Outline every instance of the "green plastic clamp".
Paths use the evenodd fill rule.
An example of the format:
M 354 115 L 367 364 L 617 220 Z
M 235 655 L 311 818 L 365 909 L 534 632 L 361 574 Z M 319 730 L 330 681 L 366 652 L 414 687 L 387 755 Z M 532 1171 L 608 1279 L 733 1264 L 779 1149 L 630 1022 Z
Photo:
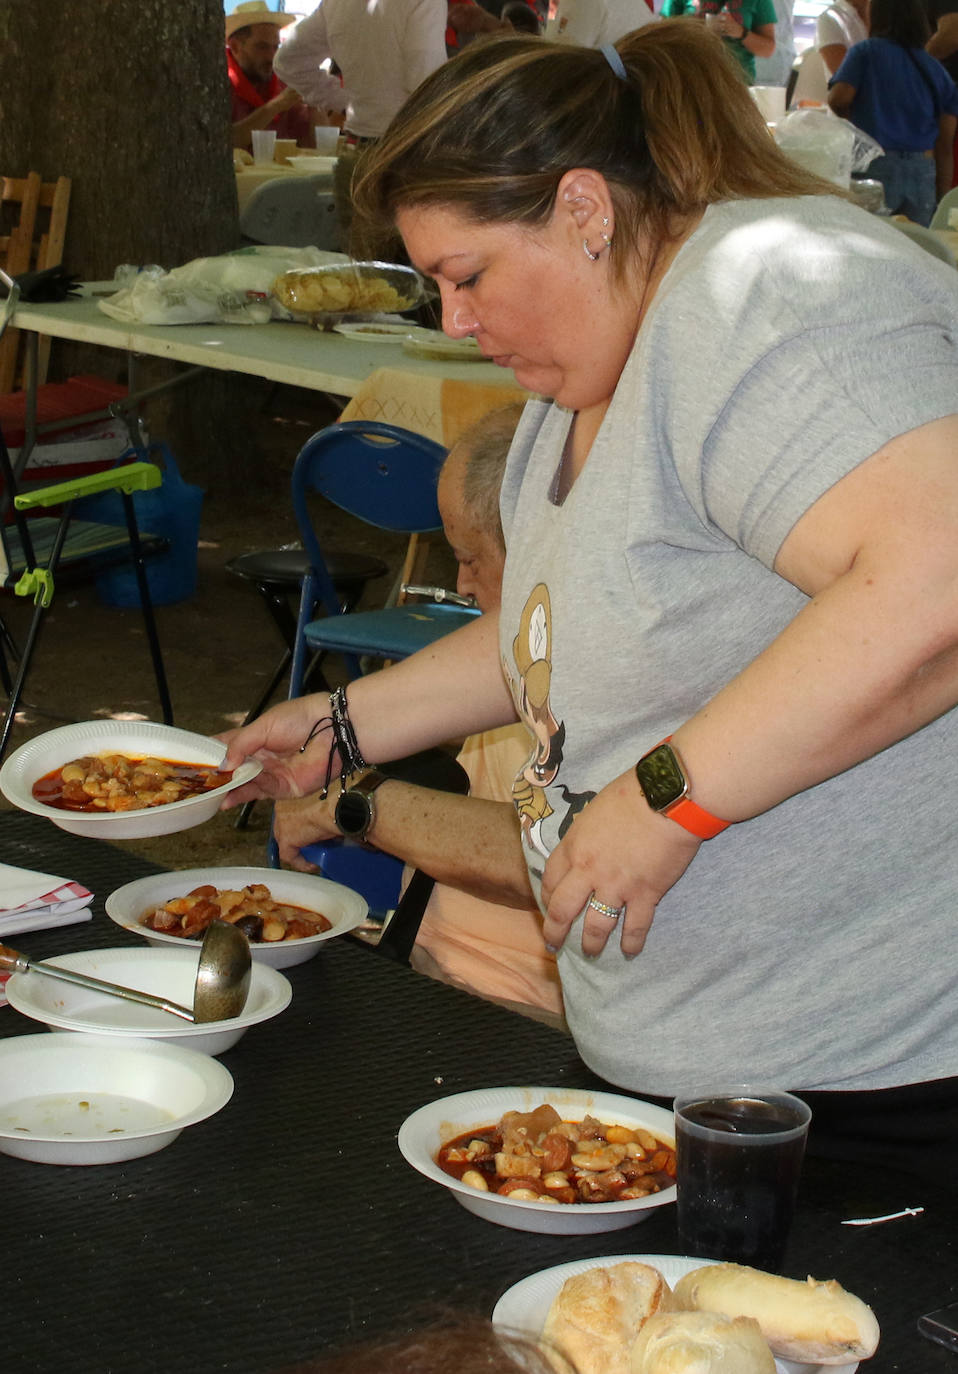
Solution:
M 52 601 L 54 592 L 54 582 L 52 574 L 48 569 L 36 568 L 31 570 L 25 570 L 15 585 L 14 590 L 17 596 L 32 596 L 35 605 L 41 605 L 44 609 L 48 608 Z
M 162 482 L 162 472 L 156 464 L 145 462 L 134 462 L 121 467 L 107 470 L 44 487 L 37 491 L 17 495 L 14 500 L 15 509 L 26 510 L 55 506 L 80 497 L 110 490 L 116 490 L 128 494 L 158 488 Z

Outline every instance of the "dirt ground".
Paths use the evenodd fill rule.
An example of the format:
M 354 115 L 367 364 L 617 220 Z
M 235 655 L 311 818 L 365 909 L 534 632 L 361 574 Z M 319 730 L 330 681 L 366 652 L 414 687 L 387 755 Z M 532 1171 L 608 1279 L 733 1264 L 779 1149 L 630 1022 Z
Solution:
M 253 587 L 226 571 L 227 560 L 242 552 L 294 544 L 298 538 L 289 498 L 289 477 L 296 454 L 308 435 L 335 417 L 335 411 L 317 395 L 281 388 L 256 420 L 256 440 L 268 458 L 259 480 L 244 490 L 207 492 L 201 519 L 197 595 L 186 601 L 156 609 L 176 725 L 211 736 L 240 723 L 268 680 L 282 653 L 282 639 Z M 65 722 L 128 716 L 160 720 L 156 689 L 140 612 L 102 605 L 92 586 L 60 586 L 41 633 L 10 748 Z M 265 862 L 270 807 L 258 804 L 246 829 L 236 829 L 234 813 L 223 813 L 199 827 L 165 838 L 122 842 L 135 852 L 172 869 Z M 376 553 L 398 572 L 405 546 L 404 538 L 364 526 L 323 501 L 320 529 L 329 547 Z M 5 593 L 0 612 L 16 640 L 22 644 L 33 606 Z M 435 538 L 427 572 L 430 581 L 454 587 L 455 567 L 444 541 Z M 363 605 L 383 604 L 391 578 L 370 584 Z M 331 660 L 328 676 L 335 684 L 339 665 Z

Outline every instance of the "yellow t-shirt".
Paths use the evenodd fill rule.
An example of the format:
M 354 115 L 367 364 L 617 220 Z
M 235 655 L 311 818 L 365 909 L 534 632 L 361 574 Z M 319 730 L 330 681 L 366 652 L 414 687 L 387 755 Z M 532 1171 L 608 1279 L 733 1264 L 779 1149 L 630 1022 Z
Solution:
M 411 960 L 414 966 L 478 995 L 539 1008 L 561 1016 L 562 998 L 555 957 L 546 951 L 542 934 L 542 915 L 531 900 L 528 909 L 516 909 L 489 902 L 437 883 L 425 911 Z M 527 728 L 519 723 L 469 737 L 458 757 L 469 778 L 471 796 L 494 801 L 511 801 L 513 781 L 531 751 Z

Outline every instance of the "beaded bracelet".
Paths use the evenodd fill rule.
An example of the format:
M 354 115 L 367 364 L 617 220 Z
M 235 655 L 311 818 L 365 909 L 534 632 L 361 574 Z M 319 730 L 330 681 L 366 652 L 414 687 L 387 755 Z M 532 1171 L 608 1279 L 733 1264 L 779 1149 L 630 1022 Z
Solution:
M 310 731 L 299 752 L 304 753 L 311 742 L 318 734 L 328 729 L 333 733 L 333 745 L 328 756 L 324 781 L 320 794 L 321 799 L 326 799 L 332 779 L 334 753 L 338 753 L 341 767 L 340 780 L 342 790 L 346 789 L 348 777 L 369 767 L 359 748 L 354 728 L 350 719 L 345 685 L 334 690 L 330 696 L 330 714 L 317 721 Z

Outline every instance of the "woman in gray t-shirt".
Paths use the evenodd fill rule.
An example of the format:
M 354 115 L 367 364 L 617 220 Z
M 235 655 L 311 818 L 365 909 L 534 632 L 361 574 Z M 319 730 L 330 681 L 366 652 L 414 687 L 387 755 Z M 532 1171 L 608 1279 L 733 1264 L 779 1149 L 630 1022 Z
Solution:
M 412 262 L 438 283 L 446 333 L 468 336 L 543 401 L 528 406 L 510 457 L 501 502 L 508 551 L 502 610 L 391 670 L 354 682 L 327 729 L 294 754 L 327 706 L 324 697 L 280 707 L 233 739 L 230 762 L 266 745 L 275 753 L 259 790 L 315 787 L 328 766 L 384 759 L 520 716 L 529 728 L 530 754 L 513 791 L 531 876 L 541 893 L 545 939 L 558 950 L 568 1020 L 581 1054 L 601 1076 L 630 1090 L 664 1095 L 722 1080 L 769 1080 L 847 1101 L 946 1080 L 921 1130 L 953 1163 L 958 1130 L 958 1024 L 953 1014 L 956 968 L 947 956 L 958 882 L 958 800 L 950 766 L 958 723 L 958 417 L 958 278 L 779 154 L 743 86 L 697 24 L 662 22 L 596 53 L 510 38 L 471 49 L 424 82 L 367 161 L 356 192 L 363 223 L 396 223 Z

